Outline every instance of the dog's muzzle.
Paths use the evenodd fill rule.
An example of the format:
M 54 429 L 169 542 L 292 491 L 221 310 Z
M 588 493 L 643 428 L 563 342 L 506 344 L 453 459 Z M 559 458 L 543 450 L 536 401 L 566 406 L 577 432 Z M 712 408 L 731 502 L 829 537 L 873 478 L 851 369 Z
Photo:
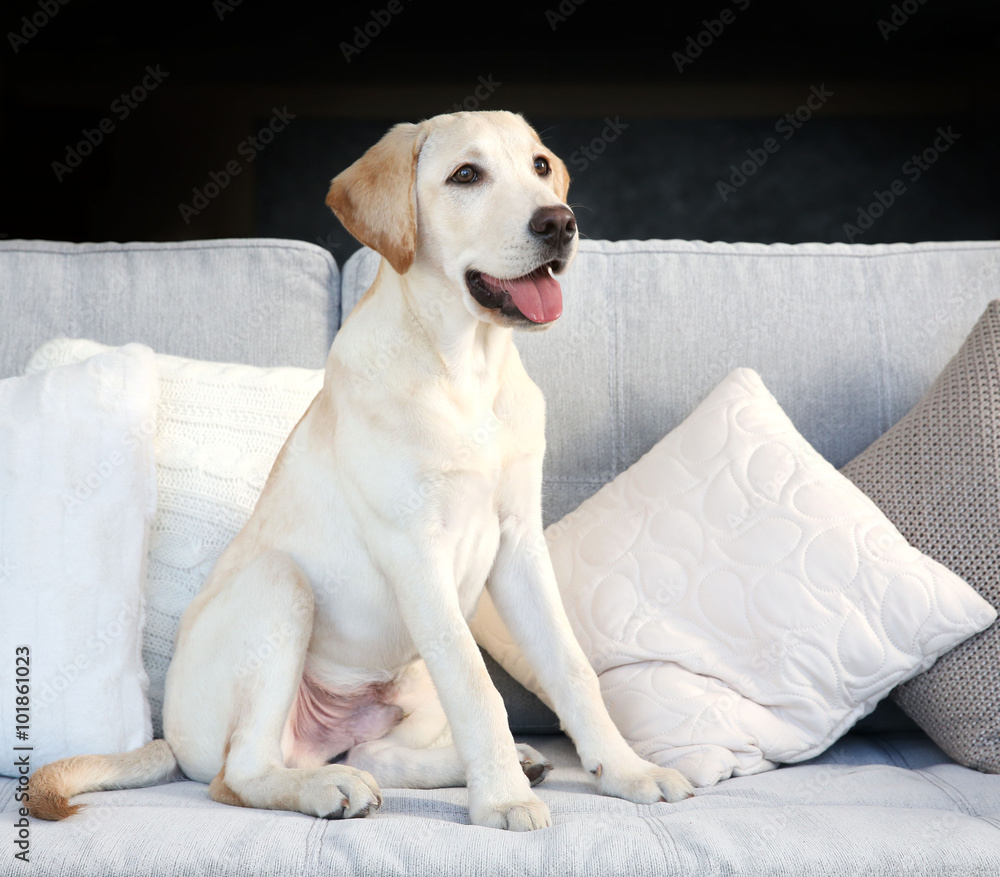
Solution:
M 553 275 L 562 271 L 577 233 L 575 215 L 568 207 L 558 205 L 536 209 L 529 222 L 529 233 L 551 258 L 527 274 L 514 278 L 500 278 L 473 269 L 466 273 L 467 285 L 474 299 L 483 307 L 496 310 L 511 321 L 540 325 L 554 322 L 562 314 L 562 295 L 560 283 Z

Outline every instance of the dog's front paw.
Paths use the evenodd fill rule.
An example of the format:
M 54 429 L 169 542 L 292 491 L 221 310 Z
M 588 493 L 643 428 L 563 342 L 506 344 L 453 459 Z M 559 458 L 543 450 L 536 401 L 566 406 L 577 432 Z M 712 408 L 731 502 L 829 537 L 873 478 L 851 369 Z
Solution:
M 528 797 L 519 800 L 507 801 L 485 800 L 481 802 L 470 801 L 470 817 L 472 822 L 477 825 L 513 831 L 529 831 L 550 827 L 552 822 L 548 806 L 531 792 Z
M 522 771 L 528 779 L 532 787 L 541 783 L 553 768 L 552 763 L 536 750 L 526 744 L 517 744 L 516 746 Z
M 602 794 L 621 798 L 640 804 L 650 804 L 664 801 L 672 803 L 694 796 L 694 790 L 690 782 L 675 769 L 661 767 L 639 758 L 635 763 L 624 769 L 616 770 L 604 770 L 601 765 L 591 771 L 596 777 L 599 790 Z

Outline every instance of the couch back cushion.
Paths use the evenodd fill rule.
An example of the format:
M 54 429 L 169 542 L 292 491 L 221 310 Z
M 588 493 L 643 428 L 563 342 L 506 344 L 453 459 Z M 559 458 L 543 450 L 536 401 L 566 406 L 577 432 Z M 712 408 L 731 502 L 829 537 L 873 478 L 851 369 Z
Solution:
M 633 463 L 675 426 L 735 367 L 757 370 L 803 436 L 836 467 L 846 463 L 895 423 L 917 401 L 958 348 L 987 303 L 1000 294 L 1000 242 L 961 242 L 881 245 L 708 243 L 697 241 L 585 241 L 563 281 L 565 313 L 548 332 L 518 334 L 517 342 L 527 369 L 545 393 L 548 411 L 544 495 L 545 523 L 553 523 Z M 374 278 L 379 259 L 371 250 L 360 250 L 343 267 L 342 311 L 345 318 Z
M 31 354 L 44 342 L 56 336 L 87 338 L 113 345 L 140 341 L 159 353 L 264 366 L 293 365 L 321 369 L 340 318 L 338 269 L 329 252 L 312 244 L 290 240 L 236 239 L 175 243 L 107 243 L 87 244 L 15 240 L 0 243 L 0 378 L 20 374 Z

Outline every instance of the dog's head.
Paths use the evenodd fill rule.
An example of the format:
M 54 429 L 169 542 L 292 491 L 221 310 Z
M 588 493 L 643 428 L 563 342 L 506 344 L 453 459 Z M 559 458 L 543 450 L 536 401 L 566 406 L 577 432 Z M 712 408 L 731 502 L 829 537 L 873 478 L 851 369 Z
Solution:
M 507 327 L 542 328 L 555 321 L 562 312 L 562 292 L 554 276 L 563 272 L 575 256 L 578 240 L 575 217 L 565 202 L 570 178 L 563 162 L 542 144 L 537 134 L 519 115 L 507 112 L 464 112 L 434 117 L 421 123 L 396 125 L 367 153 L 333 180 L 326 202 L 355 238 L 381 254 L 399 275 L 416 266 L 448 281 L 468 311 L 478 319 Z

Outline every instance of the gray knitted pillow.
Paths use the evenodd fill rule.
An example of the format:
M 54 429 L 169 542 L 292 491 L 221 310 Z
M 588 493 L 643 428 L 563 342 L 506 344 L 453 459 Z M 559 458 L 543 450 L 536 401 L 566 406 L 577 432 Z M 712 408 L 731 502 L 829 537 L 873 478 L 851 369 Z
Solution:
M 1000 608 L 1000 302 L 992 301 L 963 345 L 918 404 L 874 444 L 843 468 L 842 472 L 872 498 L 912 545 L 944 564 L 970 584 L 995 607 Z M 891 696 L 951 757 L 965 765 L 991 773 L 1000 773 L 1000 620 L 940 658 L 929 670 L 895 689 Z

